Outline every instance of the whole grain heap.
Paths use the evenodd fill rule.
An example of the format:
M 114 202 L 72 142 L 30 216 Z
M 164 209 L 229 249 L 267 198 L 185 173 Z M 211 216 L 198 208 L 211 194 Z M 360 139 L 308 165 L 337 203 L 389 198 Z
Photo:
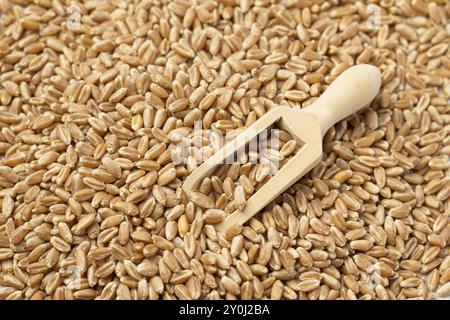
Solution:
M 432 299 L 450 296 L 450 177 L 449 173 L 450 137 L 450 37 L 448 1 L 402 0 L 363 1 L 287 0 L 88 0 L 80 2 L 65 0 L 0 0 L 0 299 Z M 244 226 L 228 234 L 216 233 L 214 225 L 235 209 L 239 209 L 266 178 L 265 170 L 237 164 L 227 165 L 203 181 L 198 191 L 187 195 L 180 189 L 185 178 L 199 164 L 194 155 L 177 164 L 171 157 L 183 131 L 191 141 L 200 139 L 199 153 L 212 153 L 216 140 L 193 131 L 195 122 L 200 122 L 204 131 L 211 129 L 224 133 L 249 126 L 271 108 L 287 105 L 297 109 L 311 104 L 342 71 L 360 62 L 378 66 L 382 73 L 382 88 L 370 107 L 338 124 L 325 135 L 323 161 Z M 296 147 L 286 136 L 278 155 L 283 162 Z

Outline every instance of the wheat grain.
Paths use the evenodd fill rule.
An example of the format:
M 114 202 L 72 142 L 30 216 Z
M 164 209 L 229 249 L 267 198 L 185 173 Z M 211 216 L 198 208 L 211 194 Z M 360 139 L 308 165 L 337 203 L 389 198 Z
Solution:
M 195 3 L 192 7 L 181 1 L 155 3 L 147 14 L 144 2 L 131 6 L 123 0 L 104 6 L 92 1 L 80 6 L 82 19 L 73 25 L 65 3 L 55 2 L 50 5 L 0 0 L 2 15 L 0 111 L 0 299 L 422 299 L 449 296 L 450 263 L 448 257 L 450 230 L 448 211 L 450 205 L 448 115 L 449 82 L 448 5 L 443 2 L 401 2 L 393 12 L 387 3 L 373 2 L 385 9 L 379 25 L 369 26 L 368 6 L 361 2 L 344 4 L 315 1 L 297 6 L 246 1 L 224 5 L 211 1 Z M 207 128 L 223 133 L 232 128 L 231 138 L 277 105 L 299 108 L 311 105 L 337 76 L 356 63 L 371 63 L 381 68 L 383 82 L 380 93 L 369 107 L 332 127 L 324 137 L 324 156 L 319 165 L 243 226 L 235 226 L 222 235 L 212 227 L 237 210 L 243 210 L 248 199 L 272 177 L 274 160 L 281 168 L 302 146 L 286 132 L 280 131 L 278 151 L 269 144 L 263 161 L 250 161 L 261 154 L 246 151 L 239 163 L 219 167 L 211 176 L 204 179 L 196 192 L 187 195 L 180 189 L 185 177 L 223 145 L 217 135 L 207 136 Z M 172 152 L 183 139 L 188 138 L 190 155 L 185 163 L 173 163 Z M 45 25 L 34 17 L 39 11 L 47 12 Z M 198 120 L 203 125 L 200 135 L 193 127 Z

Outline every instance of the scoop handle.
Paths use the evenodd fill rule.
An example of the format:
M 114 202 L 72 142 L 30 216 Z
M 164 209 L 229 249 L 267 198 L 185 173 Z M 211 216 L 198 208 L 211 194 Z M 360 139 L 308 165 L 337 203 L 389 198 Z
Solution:
M 319 118 L 323 138 L 329 128 L 339 121 L 356 112 L 371 102 L 377 94 L 380 88 L 381 82 L 381 77 L 380 70 L 374 66 L 366 64 L 361 64 L 350 67 L 337 77 L 321 96 L 311 105 L 301 110 L 313 114 Z

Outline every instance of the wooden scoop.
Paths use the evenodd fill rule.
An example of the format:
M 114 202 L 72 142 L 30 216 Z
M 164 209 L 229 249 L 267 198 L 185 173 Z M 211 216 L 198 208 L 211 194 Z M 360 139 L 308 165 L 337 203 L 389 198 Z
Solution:
M 340 75 L 312 105 L 302 109 L 292 108 L 284 106 L 273 108 L 265 114 L 191 173 L 185 181 L 182 188 L 189 195 L 191 191 L 195 191 L 204 177 L 211 176 L 217 166 L 225 163 L 225 159 L 232 157 L 235 152 L 246 146 L 248 142 L 264 130 L 268 129 L 275 123 L 282 129 L 289 132 L 301 147 L 298 151 L 273 177 L 248 199 L 243 210 L 237 210 L 215 226 L 218 231 L 224 232 L 231 226 L 242 225 L 319 163 L 322 157 L 322 139 L 329 128 L 339 121 L 356 112 L 371 102 L 378 92 L 381 84 L 381 76 L 378 68 L 372 65 L 360 64 L 349 68 Z

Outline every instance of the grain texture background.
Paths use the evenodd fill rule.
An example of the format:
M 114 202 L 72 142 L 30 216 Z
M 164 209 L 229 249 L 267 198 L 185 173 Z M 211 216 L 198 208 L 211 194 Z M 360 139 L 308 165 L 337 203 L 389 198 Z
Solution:
M 0 299 L 429 299 L 450 296 L 450 197 L 449 156 L 450 38 L 448 1 L 402 0 L 363 1 L 283 0 L 161 0 L 123 1 L 0 0 Z M 382 72 L 382 88 L 370 107 L 332 127 L 324 138 L 324 154 L 321 163 L 246 225 L 223 234 L 217 233 L 213 225 L 225 217 L 232 206 L 242 207 L 263 171 L 239 165 L 224 166 L 218 174 L 205 180 L 199 191 L 187 196 L 181 189 L 184 178 L 219 145 L 216 138 L 193 132 L 195 121 L 200 121 L 204 130 L 213 129 L 223 133 L 250 125 L 270 109 L 284 104 L 297 109 L 311 104 L 341 72 L 358 63 L 376 64 Z M 172 160 L 172 153 L 182 137 L 190 138 L 192 155 L 179 165 Z M 287 139 L 281 157 L 289 156 L 293 149 Z

